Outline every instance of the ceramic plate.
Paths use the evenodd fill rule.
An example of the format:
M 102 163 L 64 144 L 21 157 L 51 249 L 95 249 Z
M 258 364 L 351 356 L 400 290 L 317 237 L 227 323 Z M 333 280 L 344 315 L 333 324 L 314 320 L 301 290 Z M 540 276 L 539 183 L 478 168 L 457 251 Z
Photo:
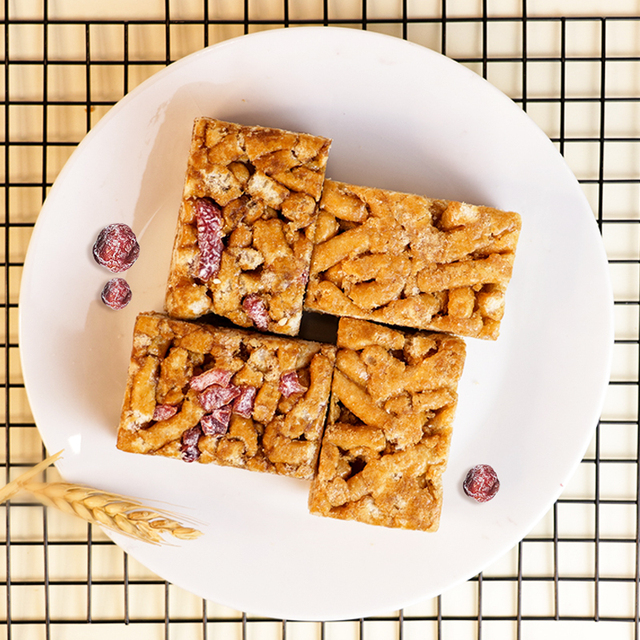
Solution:
M 608 379 L 612 340 L 612 301 L 606 259 L 594 217 L 577 182 L 551 142 L 514 103 L 474 73 L 437 53 L 395 38 L 350 29 L 309 27 L 261 32 L 215 45 L 167 67 L 128 95 L 107 114 L 77 148 L 54 184 L 35 227 L 24 270 L 20 303 L 21 354 L 26 385 L 35 419 L 49 452 L 66 450 L 58 469 L 66 479 L 135 496 L 150 504 L 165 505 L 201 522 L 204 537 L 161 549 L 114 535 L 115 542 L 152 571 L 190 592 L 236 609 L 277 618 L 317 620 L 341 619 L 389 612 L 437 594 L 473 576 L 523 538 L 552 505 L 584 454 L 599 416 Z M 139 311 L 161 310 L 193 119 L 199 115 L 318 134 L 333 138 L 327 176 L 344 181 L 520 211 L 524 222 L 500 338 L 493 343 L 470 339 L 445 486 L 445 499 L 440 531 L 434 534 L 393 530 L 308 515 L 306 482 L 245 471 L 120 452 L 114 447 L 135 318 Z M 140 239 L 141 257 L 126 274 L 134 297 L 127 309 L 113 312 L 99 301 L 99 293 L 110 274 L 93 261 L 90 249 L 100 229 L 113 222 L 129 223 Z M 460 486 L 468 469 L 479 462 L 493 465 L 502 481 L 500 494 L 482 506 L 465 497 Z

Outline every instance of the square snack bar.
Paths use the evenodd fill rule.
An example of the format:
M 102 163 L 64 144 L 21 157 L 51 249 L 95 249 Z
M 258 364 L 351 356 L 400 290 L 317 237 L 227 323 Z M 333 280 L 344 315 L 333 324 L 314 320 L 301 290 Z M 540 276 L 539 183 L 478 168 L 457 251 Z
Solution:
M 228 318 L 237 325 L 288 335 L 297 335 L 301 319 L 304 293 L 307 282 L 319 201 L 322 190 L 330 140 L 308 134 L 255 126 L 247 126 L 201 117 L 195 121 L 166 294 L 165 309 L 169 315 L 182 319 L 194 319 L 211 312 Z
M 312 478 L 315 471 L 330 391 L 336 347 L 320 343 L 172 319 L 157 313 L 145 313 L 138 316 L 135 325 L 128 379 L 117 438 L 118 449 L 134 453 L 163 455 L 191 462 L 212 463 L 308 479 Z
M 322 444 L 318 472 L 312 483 L 308 506 L 312 514 L 396 528 L 435 531 L 439 526 L 442 503 L 442 476 L 447 464 L 457 397 L 457 386 L 464 366 L 465 344 L 461 338 L 442 333 L 400 331 L 365 321 L 345 318 L 339 321 L 337 354 L 328 419 Z
M 449 332 L 458 335 L 497 340 L 504 311 L 505 294 L 510 280 L 521 223 L 519 214 L 491 208 L 348 184 L 327 180 L 321 200 L 305 306 L 309 310 L 403 326 Z

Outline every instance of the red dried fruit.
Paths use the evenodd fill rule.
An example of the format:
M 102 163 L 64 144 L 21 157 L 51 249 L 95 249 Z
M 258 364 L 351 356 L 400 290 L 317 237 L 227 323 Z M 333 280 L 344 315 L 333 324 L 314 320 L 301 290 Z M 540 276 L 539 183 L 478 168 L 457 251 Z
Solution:
M 241 394 L 240 390 L 237 386 L 231 385 L 227 387 L 212 385 L 199 394 L 198 399 L 202 407 L 208 412 L 212 411 L 230 403 Z
M 227 405 L 215 410 L 210 413 L 205 415 L 201 418 L 200 423 L 203 433 L 207 435 L 223 435 L 227 432 L 232 411 L 231 406 Z
M 257 390 L 254 386 L 246 385 L 242 385 L 238 388 L 240 389 L 240 394 L 233 402 L 233 412 L 245 418 L 250 418 L 252 414 Z
M 121 223 L 116 223 L 107 226 L 101 230 L 93 246 L 93 255 L 97 263 L 115 273 L 121 272 L 130 268 L 138 258 L 140 249 L 136 236 L 128 225 Z
M 198 442 L 202 433 L 201 426 L 197 425 L 189 429 L 182 434 L 181 443 L 181 455 L 183 460 L 187 462 L 193 462 L 199 459 L 200 455 L 200 451 L 198 448 Z
M 224 246 L 222 238 L 223 219 L 221 211 L 211 200 L 200 198 L 195 202 L 197 231 L 197 240 L 199 252 L 196 268 L 198 278 L 207 281 L 218 273 Z
M 200 456 L 200 451 L 197 446 L 191 446 L 181 445 L 181 455 L 182 459 L 186 462 L 194 462 L 198 460 Z
M 255 294 L 250 294 L 245 297 L 242 303 L 242 307 L 257 328 L 261 330 L 265 330 L 268 328 L 269 316 L 264 302 L 260 297 Z
M 463 483 L 463 489 L 467 495 L 479 502 L 486 502 L 492 499 L 497 493 L 500 487 L 500 483 L 496 473 L 490 465 L 480 464 L 470 469 Z
M 132 292 L 128 283 L 122 278 L 113 278 L 106 283 L 101 293 L 101 299 L 103 303 L 112 309 L 117 310 L 123 309 L 130 301 L 132 297 Z
M 305 288 L 309 280 L 310 274 L 309 268 L 305 268 L 296 278 L 296 282 L 300 284 Z
M 201 428 L 197 425 L 183 432 L 181 440 L 182 444 L 186 446 L 194 446 L 198 444 L 199 439 L 201 435 Z
M 296 370 L 284 373 L 280 376 L 279 391 L 284 397 L 288 397 L 294 394 L 306 392 L 307 388 L 301 385 L 298 376 L 297 372 Z
M 159 404 L 155 407 L 152 419 L 156 421 L 161 421 L 166 420 L 174 416 L 178 412 L 178 408 L 176 406 L 167 404 Z
M 214 384 L 223 387 L 228 386 L 233 375 L 233 372 L 224 369 L 212 368 L 192 378 L 189 383 L 190 387 L 197 391 L 203 391 L 208 387 Z

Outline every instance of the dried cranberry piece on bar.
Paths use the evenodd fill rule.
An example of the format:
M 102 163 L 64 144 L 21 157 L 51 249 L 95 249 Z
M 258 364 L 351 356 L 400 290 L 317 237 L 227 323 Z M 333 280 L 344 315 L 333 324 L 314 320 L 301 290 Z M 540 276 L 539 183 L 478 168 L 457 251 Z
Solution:
M 212 463 L 306 479 L 311 479 L 315 473 L 329 397 L 336 351 L 334 345 L 231 328 L 219 328 L 208 324 L 178 320 L 158 313 L 142 313 L 136 319 L 127 384 L 117 438 L 117 448 L 127 452 L 167 456 L 190 462 Z M 281 389 L 282 378 L 289 381 L 285 389 Z
M 200 451 L 198 447 L 199 440 L 202 435 L 202 430 L 200 425 L 197 425 L 189 429 L 188 429 L 182 434 L 180 442 L 180 458 L 186 462 L 193 462 L 199 459 L 200 455 Z
M 318 213 L 330 143 L 329 139 L 314 135 L 258 126 L 248 126 L 202 117 L 195 120 L 166 293 L 165 308 L 168 314 L 179 319 L 196 319 L 210 312 L 228 318 L 238 326 L 287 335 L 298 335 Z
M 520 214 L 490 208 L 326 180 L 321 201 L 305 308 L 318 312 L 485 339 L 497 340 L 504 311 L 505 295 L 511 276 L 521 225 Z
M 161 421 L 166 420 L 173 416 L 178 412 L 178 408 L 172 405 L 168 404 L 156 404 L 152 418 L 153 420 L 157 421 Z
M 256 387 L 249 385 L 243 385 L 239 388 L 241 393 L 233 400 L 233 412 L 245 418 L 250 418 L 253 412 L 257 391 Z
M 240 389 L 234 385 L 223 387 L 214 385 L 201 392 L 198 396 L 198 401 L 203 408 L 208 412 L 216 410 L 230 404 L 236 398 L 240 395 Z
M 296 371 L 290 371 L 281 375 L 279 383 L 279 391 L 284 397 L 288 397 L 294 394 L 306 391 L 305 387 L 301 385 Z
M 198 255 L 198 260 L 196 266 L 196 274 L 199 279 L 207 281 L 218 274 L 224 245 L 222 240 L 223 236 L 223 219 L 220 209 L 210 199 L 198 198 L 195 203 Z
M 461 338 L 442 333 L 398 330 L 365 321 L 345 318 L 339 321 L 337 343 L 338 349 L 326 430 L 323 439 L 317 475 L 312 482 L 308 506 L 312 514 L 389 527 L 429 531 L 438 530 L 442 505 L 442 476 L 447 463 L 457 399 L 457 388 L 465 360 L 465 344 Z
M 197 391 L 202 392 L 210 386 L 215 385 L 226 387 L 228 386 L 233 375 L 233 372 L 225 369 L 211 368 L 200 374 L 191 378 L 189 382 L 189 386 Z
M 226 405 L 212 411 L 201 418 L 200 423 L 203 433 L 209 435 L 223 435 L 228 431 L 232 410 L 231 405 Z
M 255 327 L 262 330 L 267 330 L 269 327 L 269 316 L 266 304 L 260 297 L 255 294 L 247 295 L 242 302 L 242 307 Z

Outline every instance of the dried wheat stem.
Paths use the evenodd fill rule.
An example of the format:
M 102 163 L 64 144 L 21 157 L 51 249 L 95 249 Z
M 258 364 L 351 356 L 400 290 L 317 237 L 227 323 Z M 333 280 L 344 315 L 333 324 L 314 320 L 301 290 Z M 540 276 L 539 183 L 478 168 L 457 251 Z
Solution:
M 53 464 L 61 457 L 63 451 L 59 451 L 59 452 L 47 458 L 4 486 L 0 491 L 0 504 L 4 502 L 20 491 L 25 483 L 30 479 L 40 473 Z
M 168 533 L 179 539 L 195 539 L 201 535 L 200 531 L 183 525 L 164 511 L 151 509 L 130 498 L 74 484 L 61 482 L 57 483 L 24 483 L 23 488 L 45 504 L 54 506 L 63 511 L 77 515 L 86 521 L 104 526 L 113 530 L 148 542 L 159 543 L 165 542 L 160 534 Z
M 0 504 L 21 490 L 27 491 L 45 505 L 55 507 L 64 512 L 75 515 L 90 523 L 100 525 L 137 539 L 156 544 L 166 543 L 160 534 L 169 534 L 180 540 L 191 540 L 203 535 L 197 529 L 185 526 L 170 513 L 162 510 L 152 510 L 131 498 L 78 485 L 64 482 L 46 483 L 29 482 L 32 478 L 58 459 L 63 452 L 59 452 L 0 489 Z

